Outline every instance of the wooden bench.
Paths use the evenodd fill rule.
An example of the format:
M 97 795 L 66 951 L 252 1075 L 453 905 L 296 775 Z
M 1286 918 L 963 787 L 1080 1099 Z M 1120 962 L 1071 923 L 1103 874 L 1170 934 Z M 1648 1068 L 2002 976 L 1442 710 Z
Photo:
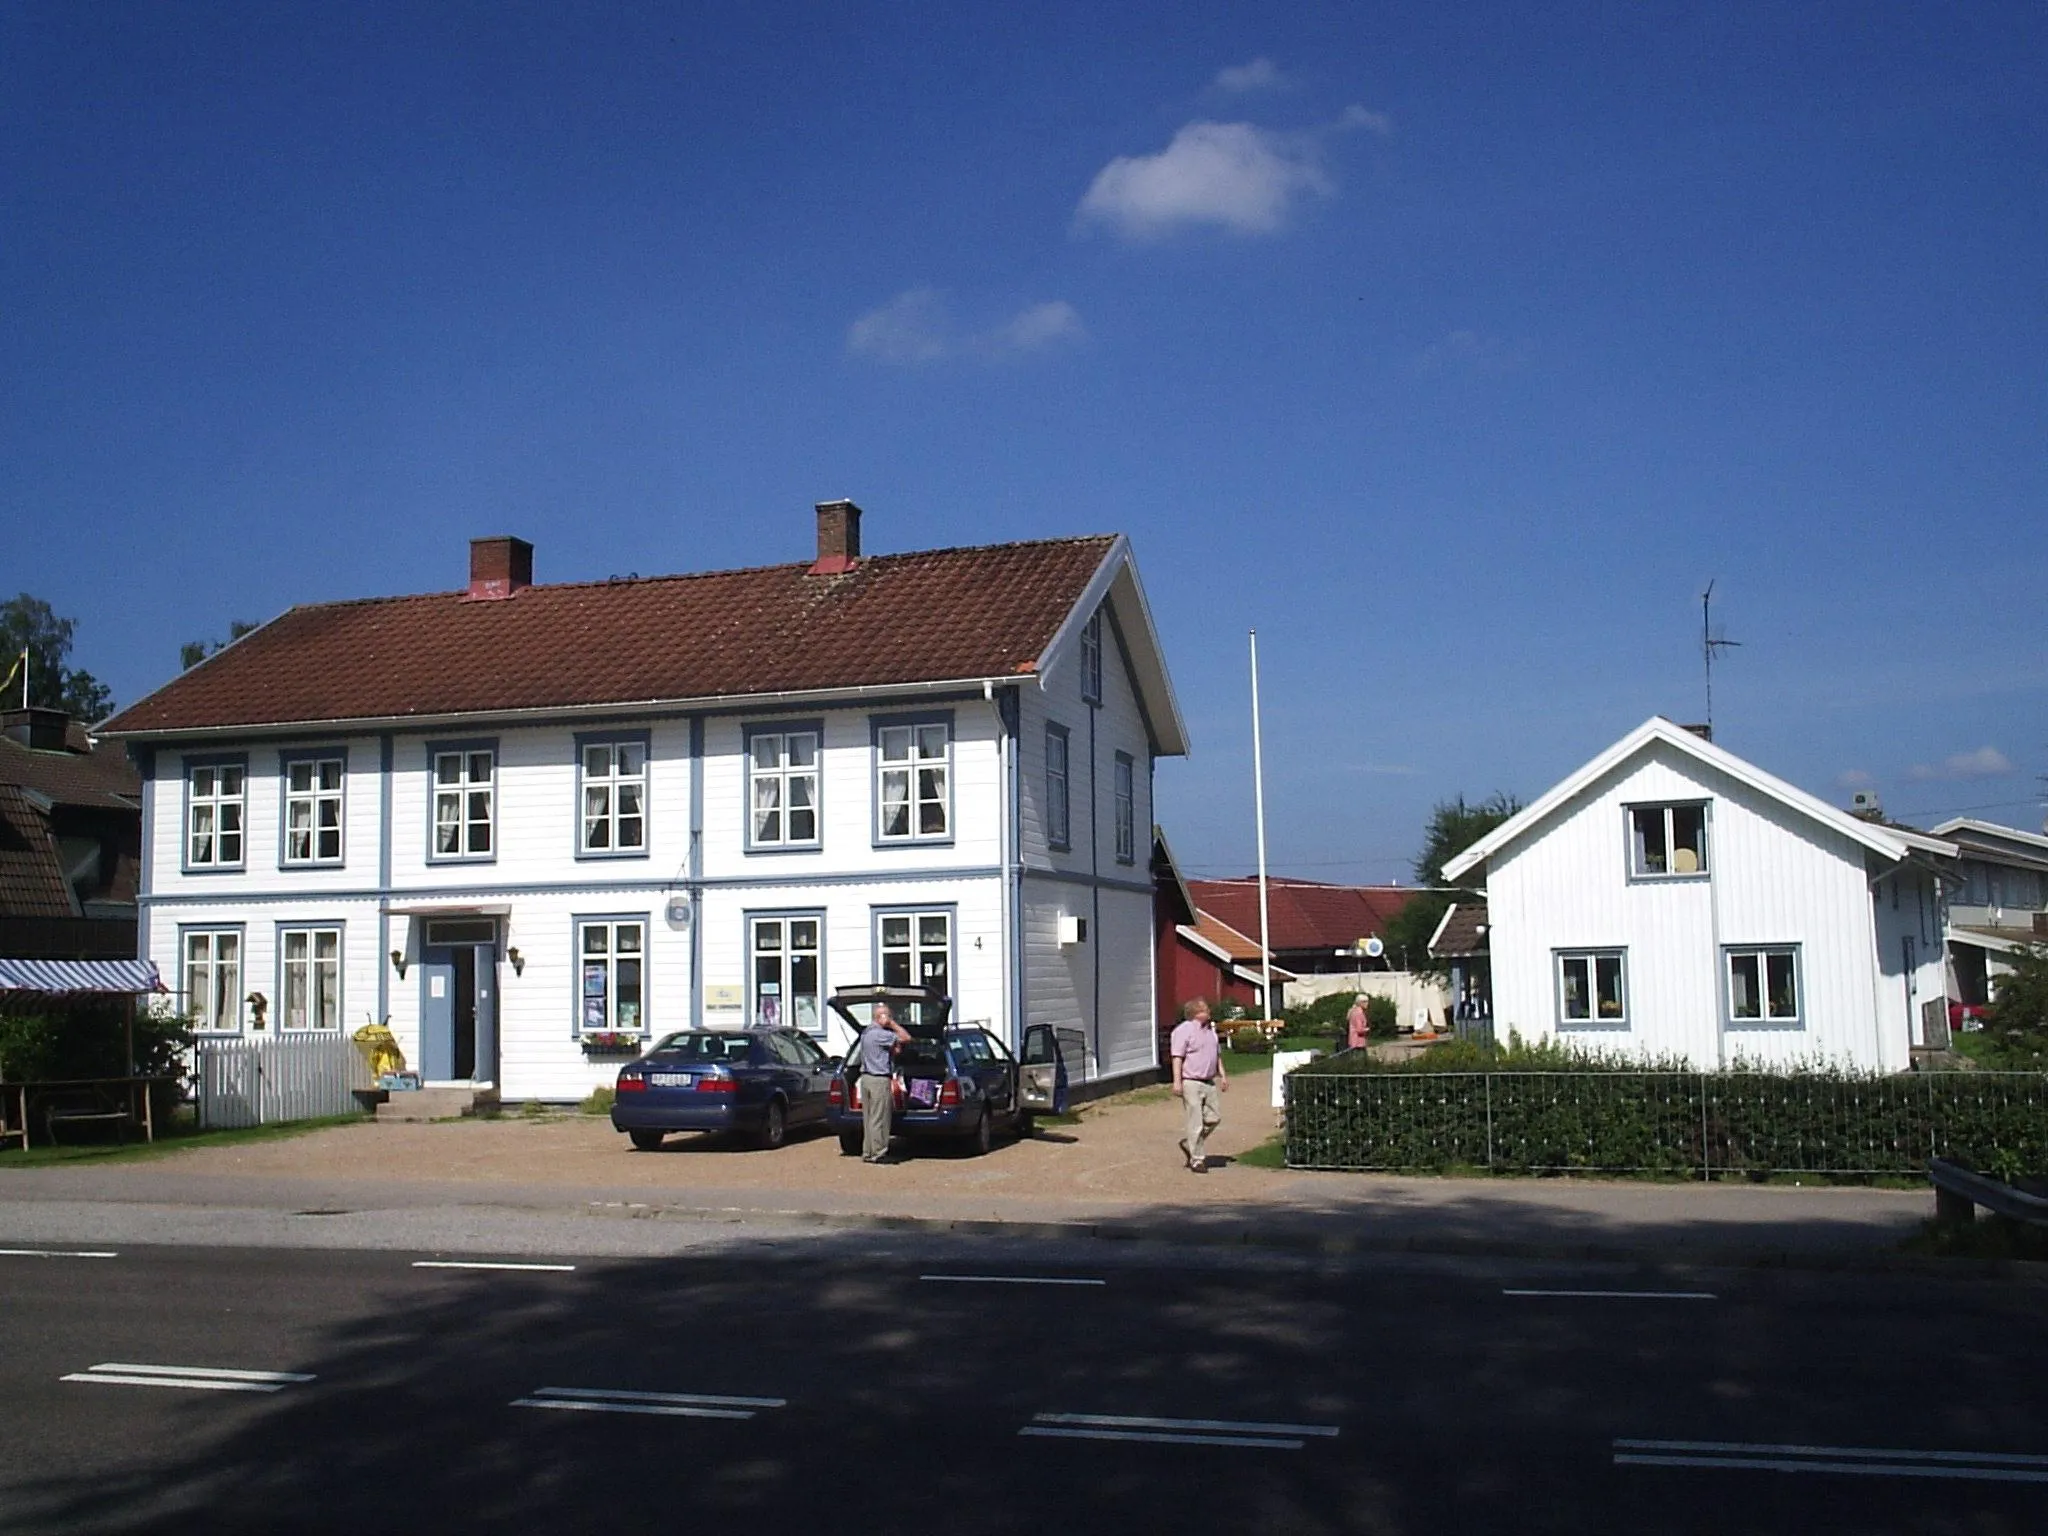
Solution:
M 20 1133 L 24 1149 L 29 1145 L 27 1130 L 33 1118 L 40 1114 L 50 1144 L 59 1144 L 58 1127 L 65 1124 L 117 1124 L 124 1142 L 130 1126 L 141 1129 L 145 1140 L 153 1143 L 153 1120 L 148 1078 L 109 1078 L 15 1085 L 21 1113 Z

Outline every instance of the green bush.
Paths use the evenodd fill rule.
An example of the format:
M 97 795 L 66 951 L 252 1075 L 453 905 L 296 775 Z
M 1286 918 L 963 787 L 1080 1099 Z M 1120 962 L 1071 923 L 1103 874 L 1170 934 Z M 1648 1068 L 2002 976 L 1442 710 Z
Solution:
M 1345 991 L 1286 1008 L 1284 1012 L 1284 1034 L 1341 1038 L 1345 1034 L 1347 1014 L 1357 994 Z
M 123 998 L 37 999 L 34 1009 L 0 1012 L 0 1078 L 13 1082 L 42 1082 L 126 1076 L 127 1001 Z M 186 1052 L 192 1040 L 188 1019 L 161 1006 L 138 1006 L 133 1028 L 136 1075 L 163 1079 L 151 1088 L 151 1112 L 154 1123 L 166 1126 L 185 1095 Z
M 598 1086 L 577 1106 L 580 1112 L 590 1116 L 608 1115 L 615 1101 L 615 1089 L 611 1086 Z
M 1392 998 L 1376 995 L 1367 998 L 1366 1009 L 1369 1038 L 1377 1040 L 1392 1040 L 1398 1036 L 1399 1010 Z
M 1246 1025 L 1233 1030 L 1229 1037 L 1229 1048 L 1237 1053 L 1250 1054 L 1266 1053 L 1270 1048 L 1263 1032 L 1255 1025 Z
M 2028 945 L 2011 955 L 2012 972 L 1996 979 L 1993 1005 L 1987 1010 L 1984 1030 L 1957 1037 L 1958 1048 L 1982 1065 L 2001 1070 L 2048 1070 L 2048 945 Z

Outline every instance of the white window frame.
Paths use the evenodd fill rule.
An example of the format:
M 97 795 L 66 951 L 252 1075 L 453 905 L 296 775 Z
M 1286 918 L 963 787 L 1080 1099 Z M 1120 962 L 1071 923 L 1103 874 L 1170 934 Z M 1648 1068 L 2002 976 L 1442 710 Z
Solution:
M 577 771 L 577 856 L 581 858 L 647 858 L 649 837 L 649 780 L 650 740 L 647 732 L 576 736 Z M 630 798 L 635 809 L 625 808 Z M 593 839 L 601 831 L 603 840 Z
M 826 1032 L 825 997 L 825 914 L 821 911 L 750 912 L 745 915 L 747 963 L 747 1017 L 750 1027 L 794 1028 L 813 1038 L 823 1038 Z M 775 1016 L 772 1025 L 764 1013 L 761 962 L 772 957 L 775 965 Z M 799 961 L 809 958 L 813 982 L 809 991 L 799 991 L 797 972 Z M 773 942 L 763 946 L 763 936 L 771 934 Z M 799 1004 L 806 998 L 810 1001 L 807 1009 Z
M 573 1032 L 578 1036 L 601 1032 L 646 1036 L 648 1032 L 649 972 L 648 939 L 651 925 L 644 913 L 579 916 L 573 920 L 575 995 Z M 636 991 L 631 1019 L 622 1017 L 621 969 L 628 964 L 637 966 Z M 602 935 L 602 943 L 592 949 L 591 936 Z
M 1071 848 L 1072 819 L 1071 785 L 1071 735 L 1067 727 L 1049 721 L 1046 726 L 1045 759 L 1045 780 L 1046 800 L 1045 833 L 1048 847 L 1065 852 Z
M 1671 801 L 1629 805 L 1624 808 L 1624 821 L 1629 877 L 1633 881 L 1689 880 L 1707 878 L 1712 868 L 1710 816 L 1707 801 Z M 1680 846 L 1677 839 L 1676 818 L 1678 812 L 1696 812 L 1699 819 L 1699 845 L 1696 851 L 1698 868 L 1689 870 L 1672 869 Z M 1660 818 L 1666 868 L 1659 870 L 1648 867 L 1648 855 L 1637 834 L 1637 817 L 1652 815 Z
M 874 908 L 875 974 L 881 985 L 926 986 L 926 958 L 937 954 L 944 962 L 944 985 L 940 990 L 950 998 L 956 983 L 956 951 L 957 909 L 949 904 Z M 891 957 L 902 957 L 907 981 L 891 977 Z M 890 926 L 899 922 L 905 924 L 903 942 L 891 942 Z M 943 925 L 936 941 L 929 937 L 928 924 Z
M 1725 1019 L 1732 1028 L 1801 1028 L 1805 1023 L 1801 953 L 1798 944 L 1729 945 L 1723 949 L 1723 973 Z M 1772 959 L 1782 959 L 1790 963 L 1793 1011 L 1789 1014 L 1773 1012 L 1770 979 L 1770 967 Z M 1737 1012 L 1736 971 L 1739 960 L 1750 962 L 1754 967 L 1753 977 L 1760 1011 L 1746 1015 Z
M 822 847 L 822 761 L 824 746 L 822 721 L 806 721 L 748 728 L 744 733 L 745 791 L 745 847 L 749 851 L 814 850 Z M 809 837 L 793 836 L 793 814 L 806 811 L 811 816 L 812 828 Z M 811 758 L 808 765 L 792 764 L 792 744 L 807 741 Z M 763 743 L 773 743 L 774 764 L 763 767 L 757 757 Z M 772 836 L 762 829 L 762 818 L 765 813 L 774 813 L 777 823 Z M 772 794 L 774 804 L 765 806 L 761 803 L 764 792 Z M 808 804 L 796 804 L 801 794 L 808 794 Z
M 1099 609 L 1084 625 L 1080 634 L 1079 656 L 1080 674 L 1080 696 L 1085 703 L 1100 704 L 1103 698 L 1103 655 L 1101 613 Z
M 874 764 L 875 846 L 951 844 L 954 837 L 953 775 L 953 718 L 949 713 L 875 718 L 871 722 Z M 891 831 L 891 810 L 901 810 L 904 830 Z
M 1607 1029 L 1626 1030 L 1632 1026 L 1628 1002 L 1627 952 L 1623 947 L 1604 947 L 1554 951 L 1553 978 L 1556 994 L 1556 1017 L 1560 1029 Z M 1567 1014 L 1567 1000 L 1570 994 L 1566 979 L 1568 967 L 1583 966 L 1589 1011 L 1584 1017 Z M 1599 976 L 1602 963 L 1612 961 L 1616 969 L 1616 999 L 1620 1012 L 1613 1015 L 1601 1015 Z
M 280 823 L 280 862 L 283 867 L 342 866 L 345 855 L 345 811 L 347 760 L 345 751 L 295 752 L 283 756 L 280 772 L 282 812 Z M 305 852 L 294 852 L 294 834 L 304 834 Z M 321 842 L 331 832 L 333 852 L 322 851 Z M 302 770 L 308 778 L 303 788 L 294 781 Z M 303 813 L 304 826 L 295 825 L 295 819 Z M 325 782 L 331 769 L 333 784 Z
M 247 757 L 193 759 L 185 764 L 184 870 L 188 872 L 239 871 L 247 867 Z M 199 854 L 198 845 L 202 836 L 208 840 L 205 855 Z M 198 829 L 202 816 L 208 824 L 204 834 Z
M 1135 831 L 1135 759 L 1130 753 L 1116 752 L 1113 762 L 1114 825 L 1115 844 L 1114 855 L 1116 862 L 1127 865 L 1135 863 L 1136 844 Z
M 245 930 L 239 926 L 192 926 L 179 929 L 179 970 L 180 994 L 195 1033 L 214 1035 L 241 1034 L 243 1027 L 243 969 L 246 959 Z M 232 958 L 222 958 L 223 944 L 232 945 Z
M 496 818 L 498 753 L 496 742 L 439 743 L 428 747 L 429 863 L 495 861 L 497 854 Z M 440 845 L 443 826 L 456 828 L 455 849 L 445 852 Z M 458 778 L 443 781 L 442 764 L 452 760 L 457 764 Z M 483 797 L 485 814 L 480 820 L 474 813 L 477 795 Z M 479 758 L 484 762 L 485 774 L 480 780 L 474 776 Z M 454 808 L 453 819 L 443 818 L 444 805 Z M 478 847 L 477 828 L 483 828 L 482 847 Z
M 277 931 L 278 997 L 276 1012 L 279 1032 L 306 1033 L 339 1031 L 343 1020 L 342 979 L 343 927 L 335 922 L 280 925 Z M 304 1023 L 293 1023 L 294 987 L 302 988 L 308 1017 Z M 323 942 L 331 951 L 322 955 Z M 323 990 L 323 980 L 331 985 Z

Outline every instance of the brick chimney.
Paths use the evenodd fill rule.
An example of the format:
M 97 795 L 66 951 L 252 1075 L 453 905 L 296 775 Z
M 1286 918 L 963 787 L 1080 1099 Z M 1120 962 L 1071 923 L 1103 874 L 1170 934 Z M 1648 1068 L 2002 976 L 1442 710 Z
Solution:
M 849 500 L 841 499 L 816 504 L 817 524 L 817 558 L 811 569 L 812 574 L 833 575 L 851 571 L 860 558 L 860 529 L 861 509 Z
M 522 538 L 498 536 L 470 540 L 470 577 L 466 600 L 494 600 L 509 597 L 533 583 L 533 546 Z

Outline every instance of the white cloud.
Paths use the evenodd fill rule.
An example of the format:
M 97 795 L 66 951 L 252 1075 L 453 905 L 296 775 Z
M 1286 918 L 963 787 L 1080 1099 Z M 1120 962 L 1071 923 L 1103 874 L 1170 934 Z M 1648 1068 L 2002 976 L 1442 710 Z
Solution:
M 965 327 L 954 315 L 948 295 L 934 287 L 909 289 L 852 322 L 847 335 L 848 351 L 901 367 L 933 364 L 964 356 L 995 360 L 1086 340 L 1087 333 L 1075 308 L 1063 300 L 1031 305 L 1008 318 L 982 328 Z
M 1909 769 L 1908 776 L 1916 781 L 1973 779 L 2002 777 L 2015 772 L 2014 764 L 1994 746 L 1987 745 L 1973 751 L 1953 754 L 1936 764 L 1916 764 Z
M 1314 138 L 1284 134 L 1245 123 L 1194 122 L 1182 127 L 1166 149 L 1154 155 L 1117 157 L 1098 173 L 1076 211 L 1079 222 L 1101 224 L 1127 239 L 1157 238 L 1190 226 L 1210 225 L 1245 234 L 1267 234 L 1280 229 L 1296 202 L 1308 196 L 1330 196 L 1335 189 L 1321 168 Z
M 1850 791 L 1873 788 L 1876 783 L 1874 776 L 1864 770 L 1851 768 L 1838 775 L 1835 782 L 1838 788 Z
M 1500 376 L 1527 366 L 1534 349 L 1526 342 L 1513 342 L 1472 329 L 1456 329 L 1427 347 L 1417 356 L 1415 365 L 1418 371 L 1427 374 L 1474 373 L 1489 376 Z
M 1335 125 L 1339 130 L 1364 129 L 1384 137 L 1390 136 L 1393 132 L 1393 123 L 1390 114 L 1368 109 L 1357 103 L 1346 107 Z
M 1261 56 L 1242 65 L 1227 67 L 1218 72 L 1213 83 L 1216 88 L 1229 94 L 1243 94 L 1288 88 L 1292 82 L 1270 58 Z

